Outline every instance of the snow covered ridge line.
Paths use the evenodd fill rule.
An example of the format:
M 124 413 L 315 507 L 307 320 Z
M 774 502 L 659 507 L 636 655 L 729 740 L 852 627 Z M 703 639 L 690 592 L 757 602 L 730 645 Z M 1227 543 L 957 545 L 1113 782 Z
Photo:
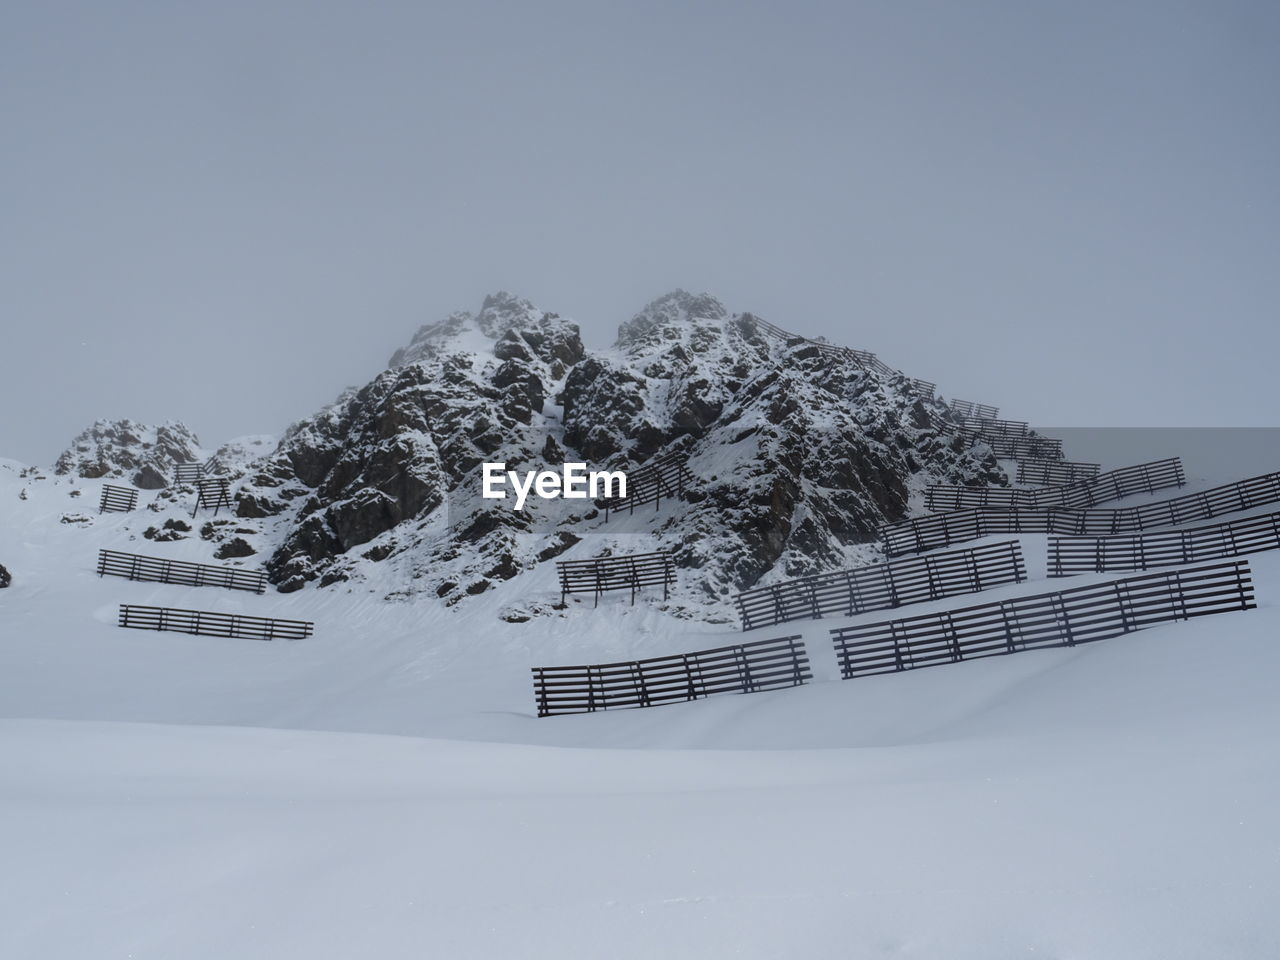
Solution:
M 522 511 L 531 491 L 543 500 L 576 499 L 625 498 L 627 494 L 627 477 L 624 471 L 588 471 L 584 462 L 565 462 L 559 473 L 549 470 L 524 472 L 523 479 L 517 471 L 507 471 L 505 462 L 485 462 L 482 466 L 482 497 L 486 499 L 507 499 L 507 492 L 501 487 L 509 482 L 515 493 L 514 511 Z
M 757 328 L 767 334 L 790 344 L 802 342 L 820 349 L 852 358 L 860 365 L 885 377 L 906 376 L 901 372 L 891 367 L 872 352 L 842 346 L 802 336 L 786 330 L 761 318 L 751 316 Z M 915 392 L 926 398 L 933 399 L 936 389 L 936 383 L 908 377 L 907 380 Z M 993 407 L 983 407 L 994 415 L 998 410 Z

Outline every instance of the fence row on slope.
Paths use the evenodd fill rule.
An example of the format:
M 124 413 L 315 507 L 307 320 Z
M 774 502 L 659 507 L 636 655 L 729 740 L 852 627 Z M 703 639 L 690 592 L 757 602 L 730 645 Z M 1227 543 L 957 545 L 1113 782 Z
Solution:
M 1101 465 L 1097 463 L 1062 461 L 1032 458 L 1023 458 L 1018 460 L 1016 482 L 1023 484 L 1062 485 L 1096 477 L 1101 469 Z
M 204 611 L 121 604 L 119 610 L 118 627 L 226 637 L 234 637 L 264 640 L 285 639 L 301 639 L 313 635 L 314 622 L 257 617 Z
M 1243 560 L 1130 578 L 1083 587 L 901 619 L 837 628 L 831 632 L 843 678 L 873 675 L 1047 647 L 1068 646 L 1116 636 L 1162 623 L 1255 607 L 1250 569 Z
M 1022 582 L 1027 578 L 1021 550 L 1017 540 L 974 548 L 810 576 L 745 591 L 735 597 L 743 631 L 805 619 L 815 619 L 833 615 L 847 616 L 985 590 L 1001 585 Z
M 808 658 L 799 636 L 731 645 L 683 654 L 604 664 L 533 668 L 535 698 L 539 717 L 613 709 L 657 706 L 667 703 L 701 699 L 717 693 L 748 693 L 803 684 L 811 679 Z
M 1064 456 L 1060 439 L 1037 436 L 1027 436 L 1011 437 L 985 433 L 972 429 L 962 428 L 961 433 L 970 443 L 981 442 L 987 443 L 998 458 L 1019 460 L 1027 458 L 1037 459 L 1062 460 Z
M 986 420 L 993 420 L 998 417 L 999 407 L 958 399 L 951 399 L 950 404 L 952 411 L 962 417 L 975 417 Z
M 195 483 L 197 490 L 197 500 L 192 514 L 193 518 L 200 508 L 212 508 L 216 517 L 219 510 L 224 507 L 229 509 L 233 507 L 230 491 L 230 479 L 223 477 L 199 479 Z
M 872 352 L 845 347 L 801 336 L 793 333 L 757 317 L 752 317 L 757 328 L 769 335 L 782 340 L 789 345 L 804 343 L 826 351 L 850 358 L 866 369 L 870 369 L 887 378 L 893 378 L 904 375 L 887 364 Z M 935 383 L 912 378 L 906 378 L 914 392 L 928 398 L 933 398 L 936 388 Z
M 656 459 L 633 471 L 627 472 L 627 496 L 604 498 L 597 501 L 598 506 L 604 509 L 606 521 L 611 514 L 625 509 L 634 513 L 634 507 L 654 503 L 656 509 L 660 508 L 664 497 L 669 500 L 683 498 L 688 487 L 694 478 L 687 465 L 687 454 L 676 452 Z
M 136 489 L 104 484 L 100 501 L 100 513 L 111 512 L 129 512 L 136 508 L 138 493 Z
M 1027 436 L 1031 432 L 1029 423 L 1024 421 L 1003 420 L 992 417 L 985 417 L 974 415 L 962 417 L 961 424 L 963 428 L 990 437 L 1001 437 L 1014 438 Z
M 633 605 L 637 590 L 647 586 L 662 585 L 664 592 L 664 600 L 669 598 L 669 588 L 674 582 L 674 562 L 670 553 L 663 551 L 647 553 L 605 557 L 574 561 L 558 561 L 557 566 L 561 591 L 561 605 L 569 593 L 594 593 L 597 606 L 602 593 L 615 590 L 630 590 Z
M 967 487 L 951 485 L 933 485 L 926 490 L 926 502 L 930 510 L 951 510 L 978 507 L 994 507 L 1027 509 L 1047 506 L 1088 507 L 1138 493 L 1183 486 L 1186 482 L 1181 460 L 1177 457 L 1115 469 L 1093 478 L 1059 486 L 1028 490 L 1003 487 Z
M 174 465 L 174 483 L 179 484 L 193 484 L 202 479 L 212 476 L 221 470 L 221 466 L 215 454 L 203 463 L 197 462 L 183 463 Z
M 201 587 L 214 586 L 263 594 L 266 588 L 266 577 L 264 572 L 159 558 L 101 549 L 98 556 L 97 570 L 98 576 L 109 575 L 123 577 L 131 580 Z
M 1091 572 L 1140 570 L 1234 556 L 1280 548 L 1280 511 L 1214 525 L 1167 532 L 1091 538 L 1050 538 L 1048 546 L 1048 573 L 1052 578 Z
M 927 550 L 990 535 L 1016 533 L 1048 533 L 1077 536 L 1100 536 L 1140 532 L 1157 526 L 1181 524 L 1280 501 L 1280 472 L 1274 472 L 1186 496 L 1113 510 L 1085 510 L 1063 507 L 1049 507 L 1030 509 L 1004 508 L 975 508 L 910 519 L 882 526 L 880 531 L 888 556 Z

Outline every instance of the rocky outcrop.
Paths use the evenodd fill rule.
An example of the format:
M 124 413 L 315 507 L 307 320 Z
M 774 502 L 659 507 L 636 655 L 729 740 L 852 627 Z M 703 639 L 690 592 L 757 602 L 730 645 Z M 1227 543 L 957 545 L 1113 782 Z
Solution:
M 703 593 L 719 597 L 771 575 L 794 575 L 848 562 L 851 550 L 873 539 L 878 525 L 906 514 L 912 489 L 926 482 L 1006 483 L 987 447 L 968 447 L 944 404 L 915 396 L 904 377 L 865 370 L 851 356 L 801 343 L 790 346 L 762 335 L 752 315 L 733 316 L 714 298 L 677 291 L 657 300 L 621 326 L 614 348 L 587 354 L 576 325 L 508 294 L 490 296 L 477 314 L 459 313 L 421 328 L 378 378 L 289 429 L 273 453 L 254 464 L 239 489 L 237 515 L 273 521 L 280 533 L 266 567 L 282 591 L 373 574 L 371 564 L 391 563 L 413 587 L 455 603 L 569 550 L 595 522 L 592 505 L 555 512 L 535 503 L 523 513 L 479 496 L 481 462 L 504 461 L 510 469 L 531 469 L 575 459 L 613 468 L 633 466 L 674 450 L 686 452 L 696 479 L 688 505 L 656 515 L 647 545 L 672 549 Z
M 248 557 L 256 554 L 257 550 L 247 541 L 241 537 L 233 537 L 221 543 L 214 553 L 214 557 L 219 560 Z
M 2 565 L 0 565 L 0 588 L 6 588 L 10 586 L 12 581 L 12 577 L 8 570 Z
M 395 354 L 387 371 L 317 415 L 294 426 L 241 492 L 238 513 L 246 518 L 277 515 L 291 509 L 290 501 L 302 498 L 291 528 L 266 565 L 273 580 L 288 590 L 325 575 L 335 559 L 412 521 L 441 510 L 453 535 L 439 550 L 460 554 L 462 543 L 482 559 L 478 565 L 501 579 L 517 574 L 521 568 L 503 542 L 528 528 L 528 518 L 458 494 L 463 482 L 490 459 L 524 464 L 538 459 L 548 440 L 544 410 L 552 389 L 585 354 L 577 326 L 505 293 L 487 298 L 479 314 L 456 313 L 443 322 L 422 327 L 408 347 Z M 381 559 L 397 549 L 385 543 L 370 552 Z M 486 550 L 474 548 L 482 536 Z
M 140 489 L 160 489 L 168 486 L 175 464 L 201 460 L 200 444 L 195 435 L 180 422 L 167 422 L 156 427 L 129 420 L 99 420 L 75 438 L 70 447 L 61 454 L 55 464 L 55 473 L 86 478 L 121 478 Z
M 638 462 L 659 451 L 682 448 L 690 453 L 693 472 L 702 478 L 694 503 L 666 523 L 661 533 L 685 565 L 705 572 L 704 587 L 716 594 L 754 584 L 772 569 L 791 577 L 841 564 L 848 547 L 874 539 L 878 525 L 906 514 L 913 477 L 960 483 L 1006 483 L 989 451 L 971 447 L 957 436 L 954 421 L 944 403 L 918 398 L 902 377 L 887 380 L 847 356 L 803 343 L 791 348 L 760 335 L 750 314 L 733 318 L 712 298 L 676 292 L 654 302 L 619 330 L 619 356 L 608 363 L 583 362 L 570 374 L 564 390 L 565 441 L 598 458 Z

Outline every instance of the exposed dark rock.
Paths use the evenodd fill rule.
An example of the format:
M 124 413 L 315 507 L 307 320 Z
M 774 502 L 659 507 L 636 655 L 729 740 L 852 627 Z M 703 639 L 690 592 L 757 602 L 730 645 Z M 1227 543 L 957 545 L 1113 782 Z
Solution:
M 556 534 L 555 541 L 537 554 L 537 562 L 545 562 L 558 556 L 577 543 L 581 542 L 581 537 L 567 531 L 560 531 Z
M 227 559 L 247 557 L 257 553 L 256 549 L 241 537 L 234 537 L 219 545 L 213 554 L 216 559 Z
M 185 539 L 187 534 L 191 532 L 192 528 L 189 524 L 181 520 L 170 518 L 163 523 L 162 528 L 148 527 L 142 534 L 147 539 L 162 542 L 167 542 Z
M 10 586 L 12 582 L 12 576 L 5 566 L 0 563 L 0 588 L 6 588 Z
M 253 463 L 239 488 L 237 516 L 271 519 L 280 536 L 265 568 L 282 591 L 358 577 L 364 563 L 402 563 L 408 577 L 452 603 L 553 559 L 581 541 L 578 524 L 598 516 L 593 507 L 545 521 L 538 505 L 516 514 L 510 502 L 480 499 L 480 464 L 495 460 L 516 471 L 583 459 L 594 466 L 633 469 L 656 456 L 679 450 L 691 457 L 695 479 L 684 504 L 663 507 L 644 549 L 670 548 L 704 596 L 723 596 L 776 570 L 795 575 L 846 564 L 852 547 L 873 541 L 879 524 L 904 516 L 912 490 L 927 482 L 1005 483 L 989 450 L 964 442 L 944 404 L 915 396 L 904 377 L 865 370 L 854 358 L 799 339 L 790 345 L 768 336 L 749 313 L 733 317 L 714 298 L 677 291 L 655 301 L 621 327 L 614 351 L 587 356 L 577 326 L 506 293 L 489 297 L 478 314 L 459 313 L 422 328 L 375 379 L 286 431 L 274 453 Z M 356 549 L 392 531 L 394 535 L 361 552 Z
M 163 473 L 152 463 L 144 463 L 140 469 L 133 475 L 132 484 L 140 489 L 154 490 L 162 489 L 169 485 L 168 477 Z
M 59 456 L 55 466 L 55 474 L 92 478 L 126 478 L 134 485 L 142 489 L 159 489 L 167 487 L 175 465 L 198 460 L 200 452 L 199 440 L 183 424 L 174 422 L 151 426 L 128 420 L 99 420 L 79 435 L 68 449 Z

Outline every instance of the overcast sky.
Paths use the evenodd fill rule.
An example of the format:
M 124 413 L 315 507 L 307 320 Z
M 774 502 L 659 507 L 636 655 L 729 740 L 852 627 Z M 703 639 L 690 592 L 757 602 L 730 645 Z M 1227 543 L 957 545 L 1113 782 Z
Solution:
M 238 434 L 274 432 L 376 373 L 417 327 L 505 288 L 579 321 L 590 344 L 611 343 L 617 324 L 671 287 L 705 291 L 793 330 L 869 350 L 951 395 L 998 404 L 1006 415 L 1044 424 L 1276 425 L 1280 284 L 1280 4 L 1216 2 L 800 3 L 222 3 L 8 3 L 0 17 L 0 455 L 45 464 L 95 417 L 185 420 L 209 446 Z

